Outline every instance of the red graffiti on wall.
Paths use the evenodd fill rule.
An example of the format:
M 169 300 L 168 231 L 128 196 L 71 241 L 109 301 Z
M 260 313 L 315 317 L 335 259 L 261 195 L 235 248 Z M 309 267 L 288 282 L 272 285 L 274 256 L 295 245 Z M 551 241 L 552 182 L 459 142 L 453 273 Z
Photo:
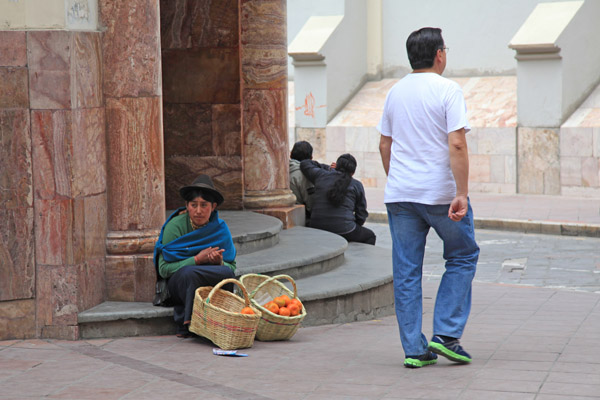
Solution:
M 304 108 L 304 115 L 311 116 L 309 117 L 315 118 L 315 99 L 311 91 L 305 98 L 304 103 L 305 104 L 299 107 L 296 107 L 296 111 Z M 316 108 L 321 108 L 326 106 L 324 105 L 319 105 L 321 106 L 316 106 Z

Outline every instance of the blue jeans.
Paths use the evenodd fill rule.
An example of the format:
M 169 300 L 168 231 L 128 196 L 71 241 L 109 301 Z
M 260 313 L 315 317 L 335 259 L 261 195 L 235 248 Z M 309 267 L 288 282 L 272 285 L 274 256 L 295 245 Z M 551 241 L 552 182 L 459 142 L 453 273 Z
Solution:
M 471 286 L 475 273 L 480 249 L 474 239 L 473 214 L 470 203 L 467 214 L 460 222 L 454 222 L 448 216 L 449 205 L 429 205 L 405 202 L 386 204 L 393 246 L 393 272 L 395 307 L 400 333 L 401 340 L 405 355 L 421 355 L 427 352 L 427 340 L 422 331 L 422 268 L 427 234 L 431 226 L 443 241 L 443 256 L 446 261 L 445 270 L 440 283 L 435 303 L 433 322 L 433 334 L 461 338 L 471 307 Z

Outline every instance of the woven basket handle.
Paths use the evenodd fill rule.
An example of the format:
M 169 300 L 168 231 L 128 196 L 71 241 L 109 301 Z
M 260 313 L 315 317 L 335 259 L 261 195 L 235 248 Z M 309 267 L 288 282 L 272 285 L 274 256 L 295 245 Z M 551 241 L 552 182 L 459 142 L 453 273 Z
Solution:
M 206 301 L 207 305 L 215 292 L 218 290 L 224 285 L 229 283 L 233 283 L 237 285 L 241 290 L 244 296 L 245 303 L 246 307 L 250 307 L 250 300 L 247 291 L 241 282 L 237 280 L 232 278 L 228 278 L 219 282 L 217 285 L 215 285 L 208 295 Z
M 273 281 L 276 280 L 282 279 L 286 279 L 291 282 L 291 283 L 293 287 L 294 298 L 297 298 L 297 289 L 296 284 L 293 278 L 288 275 L 282 274 L 281 274 L 269 278 L 260 283 L 252 292 L 251 295 L 252 299 L 254 296 L 259 290 L 261 288 L 268 283 Z

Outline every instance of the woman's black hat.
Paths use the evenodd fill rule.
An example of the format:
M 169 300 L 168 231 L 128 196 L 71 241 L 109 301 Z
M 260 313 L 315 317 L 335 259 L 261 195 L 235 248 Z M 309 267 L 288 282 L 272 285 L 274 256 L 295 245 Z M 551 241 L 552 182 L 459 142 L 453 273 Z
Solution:
M 179 192 L 182 198 L 186 199 L 186 194 L 193 190 L 200 189 L 204 191 L 210 192 L 214 197 L 218 206 L 225 200 L 223 196 L 215 187 L 211 179 L 208 175 L 203 174 L 198 176 L 191 184 L 180 188 Z

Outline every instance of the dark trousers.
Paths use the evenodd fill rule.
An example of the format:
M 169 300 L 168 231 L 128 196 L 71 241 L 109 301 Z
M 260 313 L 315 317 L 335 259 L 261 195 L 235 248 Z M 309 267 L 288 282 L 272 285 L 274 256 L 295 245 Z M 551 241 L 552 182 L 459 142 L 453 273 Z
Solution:
M 376 236 L 373 231 L 357 224 L 355 229 L 349 233 L 340 235 L 343 237 L 349 242 L 357 242 L 369 244 L 374 246 L 376 242 Z
M 178 333 L 187 333 L 192 314 L 195 292 L 198 287 L 207 286 L 214 286 L 224 279 L 235 277 L 234 272 L 228 267 L 224 265 L 193 265 L 183 267 L 176 271 L 168 280 L 168 287 L 171 299 L 174 305 L 174 320 L 177 325 Z M 232 291 L 233 289 L 233 284 L 229 283 L 222 287 L 222 289 Z

